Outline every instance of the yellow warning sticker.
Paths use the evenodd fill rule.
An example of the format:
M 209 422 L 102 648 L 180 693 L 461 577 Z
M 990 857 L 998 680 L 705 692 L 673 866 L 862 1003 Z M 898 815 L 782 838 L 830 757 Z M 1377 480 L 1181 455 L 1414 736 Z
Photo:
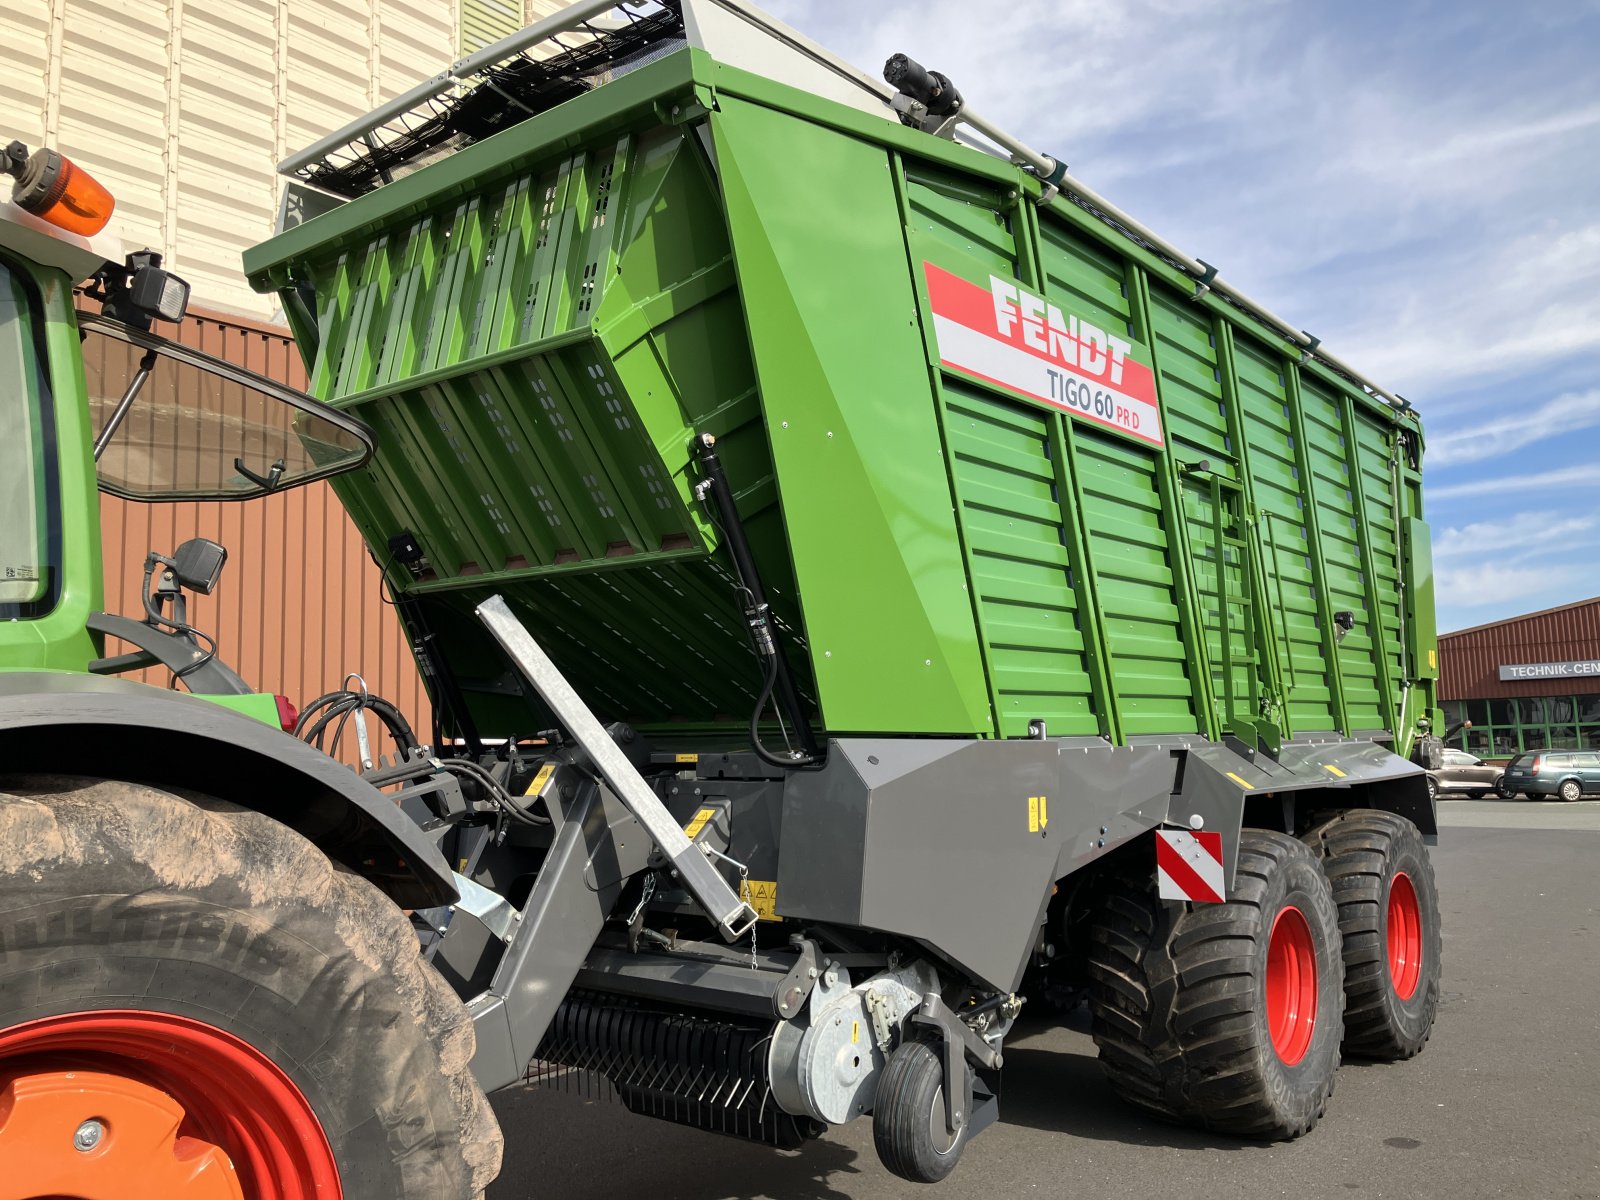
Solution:
M 777 885 L 775 881 L 745 880 L 742 890 L 742 898 L 758 915 L 761 920 L 776 921 L 780 919 L 775 908 L 776 903 Z
M 1431 648 L 1428 653 L 1429 669 L 1437 669 L 1437 651 Z
M 859 1044 L 859 1021 L 852 1021 L 852 1044 Z
M 1028 801 L 1028 828 L 1030 833 L 1038 833 L 1046 829 L 1048 824 L 1047 797 L 1043 796 L 1029 796 Z
M 675 761 L 680 764 L 698 764 L 698 753 L 679 753 L 675 755 Z
M 556 770 L 556 764 L 552 762 L 545 762 L 539 769 L 526 790 L 525 795 L 541 795 L 545 787 Z
M 1227 778 L 1232 780 L 1242 787 L 1248 790 L 1254 790 L 1254 785 L 1250 783 L 1236 773 L 1230 771 L 1226 773 Z
M 1328 764 L 1322 764 L 1324 769 L 1336 777 L 1341 778 L 1346 778 L 1346 772 L 1335 766 Z
M 684 829 L 686 836 L 692 840 L 701 832 L 704 827 L 715 815 L 715 810 L 709 807 L 698 810 L 695 815 Z

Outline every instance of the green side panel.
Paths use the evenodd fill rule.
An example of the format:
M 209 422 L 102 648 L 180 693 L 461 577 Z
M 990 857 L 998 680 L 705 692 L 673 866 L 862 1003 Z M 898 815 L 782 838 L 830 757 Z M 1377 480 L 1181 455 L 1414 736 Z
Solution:
M 1349 454 L 1343 429 L 1340 400 L 1325 386 L 1302 373 L 1301 393 L 1309 444 L 1308 451 L 1321 530 L 1330 612 L 1347 611 L 1357 615 L 1356 626 L 1337 643 L 1337 653 L 1350 729 L 1375 729 L 1388 725 L 1380 672 L 1382 664 L 1365 614 L 1368 607 L 1367 582 L 1362 559 L 1362 536 Z
M 1104 630 L 1121 731 L 1128 735 L 1201 731 L 1195 685 L 1183 638 L 1180 590 L 1161 501 L 1161 451 L 1069 420 L 1079 521 L 1086 537 L 1095 600 Z M 1110 249 L 1054 222 L 1041 224 L 1039 253 L 1045 276 L 1045 297 L 1063 309 L 1131 340 L 1133 357 L 1149 362 L 1150 355 L 1134 326 L 1125 259 Z
M 1122 438 L 1081 429 L 1076 432 L 1077 487 L 1095 569 L 1095 588 L 1108 642 L 1123 731 L 1130 735 L 1201 731 L 1181 630 L 1179 604 L 1160 500 L 1156 455 Z
M 1287 368 L 1280 355 L 1248 337 L 1235 338 L 1235 362 L 1265 572 L 1267 621 L 1276 649 L 1290 727 L 1295 730 L 1331 731 L 1339 724 L 1333 709 L 1329 664 L 1325 661 L 1319 602 L 1312 560 L 1313 547 L 1305 514 L 1308 493 L 1297 464 L 1285 373 Z
M 1071 562 L 1063 510 L 1056 483 L 1055 461 L 1062 453 L 1058 420 L 1045 411 L 996 396 L 951 377 L 944 380 L 945 426 L 958 493 L 972 586 L 977 602 L 1002 736 L 1026 736 L 1030 719 L 1044 719 L 1052 735 L 1095 735 L 1107 726 L 1095 710 L 1074 584 L 1082 565 Z
M 846 138 L 782 113 L 724 96 L 711 122 L 744 305 L 819 696 L 830 730 L 992 734 L 994 727 L 962 552 L 951 515 L 954 505 L 918 317 L 917 294 L 908 270 L 890 157 L 882 147 Z
M 1390 683 L 1390 697 L 1398 695 L 1398 683 L 1406 678 L 1402 632 L 1401 553 L 1399 541 L 1399 497 L 1396 492 L 1397 468 L 1392 447 L 1392 433 L 1359 418 L 1354 424 L 1358 484 L 1363 494 L 1367 534 L 1372 565 L 1372 598 L 1366 614 L 1358 614 L 1357 625 L 1366 627 L 1383 675 Z M 1379 727 L 1395 730 L 1398 705 L 1390 699 Z
M 1182 467 L 1207 463 L 1210 469 L 1182 475 L 1179 493 L 1200 604 L 1200 624 L 1209 662 L 1218 729 L 1227 729 L 1232 721 L 1258 716 L 1261 668 L 1254 629 L 1259 616 L 1242 519 L 1244 474 L 1231 430 L 1213 316 L 1184 297 L 1154 283 L 1150 288 L 1151 316 L 1159 370 L 1159 382 L 1171 453 Z M 1227 486 L 1213 486 L 1213 476 Z
M 1403 521 L 1407 563 L 1406 568 L 1407 588 L 1406 592 L 1408 653 L 1414 678 L 1434 679 L 1438 678 L 1437 645 L 1437 623 L 1431 547 L 1431 535 L 1428 524 L 1419 518 L 1409 517 Z

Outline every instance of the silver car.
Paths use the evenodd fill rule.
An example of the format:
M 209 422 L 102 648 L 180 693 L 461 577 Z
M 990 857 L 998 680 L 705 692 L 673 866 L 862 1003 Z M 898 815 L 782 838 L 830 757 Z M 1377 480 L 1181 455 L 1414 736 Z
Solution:
M 1474 799 L 1480 799 L 1497 790 L 1503 771 L 1503 767 L 1487 763 L 1471 754 L 1460 750 L 1445 749 L 1442 767 L 1427 772 L 1430 799 L 1442 793 L 1464 793 Z

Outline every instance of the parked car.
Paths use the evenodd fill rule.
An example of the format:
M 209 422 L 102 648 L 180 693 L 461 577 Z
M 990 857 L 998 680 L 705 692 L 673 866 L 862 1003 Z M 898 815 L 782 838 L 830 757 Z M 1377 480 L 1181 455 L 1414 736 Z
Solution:
M 1497 790 L 1502 772 L 1501 767 L 1487 763 L 1471 754 L 1460 750 L 1445 749 L 1442 767 L 1427 772 L 1430 798 L 1436 797 L 1441 793 L 1465 793 L 1474 799 L 1480 799 Z
M 1506 768 L 1499 791 L 1505 797 L 1525 793 L 1531 796 L 1554 796 L 1571 803 L 1585 796 L 1600 795 L 1600 751 L 1530 751 L 1517 756 Z

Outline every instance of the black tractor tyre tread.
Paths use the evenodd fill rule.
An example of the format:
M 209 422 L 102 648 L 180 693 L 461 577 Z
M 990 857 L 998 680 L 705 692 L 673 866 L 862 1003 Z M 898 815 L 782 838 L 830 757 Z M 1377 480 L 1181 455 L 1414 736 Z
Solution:
M 1088 974 L 1093 1035 L 1108 1082 L 1121 1099 L 1161 1119 L 1262 1140 L 1287 1140 L 1309 1132 L 1325 1112 L 1338 1062 L 1338 1031 L 1343 998 L 1334 906 L 1316 861 L 1303 843 L 1277 832 L 1244 830 L 1232 894 L 1225 904 L 1189 904 L 1159 900 L 1145 870 L 1107 877 L 1091 904 Z M 1255 1000 L 1259 991 L 1257 959 L 1264 963 L 1263 903 L 1274 890 L 1273 876 L 1287 871 L 1311 889 L 1303 913 L 1324 947 L 1320 1002 L 1332 1006 L 1332 1022 L 1320 1022 L 1304 1060 L 1293 1069 L 1279 1063 Z
M 937 1183 L 949 1175 L 960 1158 L 970 1129 L 970 1114 L 966 1114 L 966 1122 L 950 1149 L 941 1154 L 933 1146 L 929 1137 L 929 1113 L 937 1101 L 942 1113 L 943 1060 L 936 1049 L 924 1041 L 905 1041 L 891 1054 L 879 1080 L 872 1117 L 875 1148 L 884 1167 L 898 1177 L 914 1183 Z
M 1322 861 L 1338 904 L 1344 951 L 1346 1003 L 1344 1049 L 1350 1055 L 1386 1061 L 1408 1060 L 1422 1050 L 1431 1035 L 1439 1001 L 1442 955 L 1440 911 L 1433 868 L 1420 832 L 1409 819 L 1384 811 L 1359 809 L 1343 813 L 1309 830 L 1303 837 Z M 1424 926 L 1423 973 L 1411 1000 L 1403 1002 L 1395 995 L 1389 972 L 1386 922 L 1389 879 L 1398 865 L 1408 866 Z
M 105 1007 L 142 1008 L 208 1020 L 254 1043 L 291 1076 L 324 1122 L 349 1200 L 401 1197 L 476 1200 L 498 1173 L 503 1145 L 498 1123 L 470 1069 L 476 1039 L 470 1016 L 447 982 L 422 959 L 413 927 L 400 909 L 365 879 L 336 865 L 301 835 L 269 817 L 213 798 L 119 781 L 33 776 L 0 778 L 0 940 L 8 982 L 24 985 L 0 989 L 0 1028 L 40 1017 Z M 60 936 L 31 961 L 13 922 L 41 924 L 40 905 L 68 905 L 84 923 L 106 917 L 134 933 L 91 943 Z M 252 983 L 215 948 L 204 954 L 186 948 L 202 919 L 254 940 L 248 948 L 290 946 L 305 953 L 262 965 L 269 982 Z M 270 995 L 263 1008 L 215 1009 L 205 1007 L 230 986 L 251 997 Z M 300 1004 L 270 991 L 276 982 L 304 989 Z M 144 978 L 174 981 L 135 991 L 127 982 L 142 969 Z M 306 1028 L 304 1047 L 286 1047 L 296 1027 Z M 54 932 L 73 923 L 58 920 L 44 928 Z

